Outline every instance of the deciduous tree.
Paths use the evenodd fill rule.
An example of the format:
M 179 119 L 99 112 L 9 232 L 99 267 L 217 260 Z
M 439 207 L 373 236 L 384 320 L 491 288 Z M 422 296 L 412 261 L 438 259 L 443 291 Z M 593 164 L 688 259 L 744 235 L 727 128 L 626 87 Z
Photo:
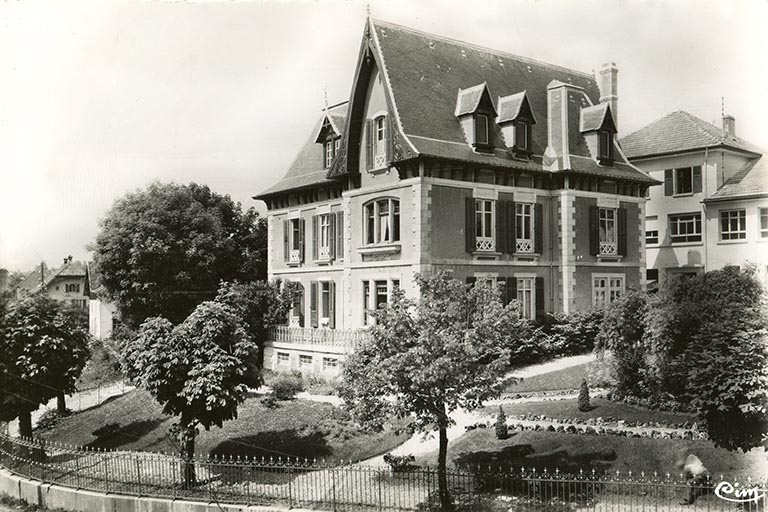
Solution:
M 95 263 L 101 274 L 101 280 L 111 299 L 117 304 L 123 320 L 135 328 L 149 317 L 162 316 L 176 323 L 182 322 L 199 303 L 214 298 L 220 281 L 254 281 L 266 278 L 266 222 L 252 208 L 244 212 L 239 204 L 224 196 L 214 193 L 206 186 L 191 183 L 187 185 L 154 183 L 147 188 L 128 194 L 115 202 L 100 224 L 100 231 L 93 246 Z
M 37 294 L 10 304 L 0 324 L 0 420 L 9 421 L 18 417 L 20 436 L 32 437 L 31 412 L 61 393 L 71 393 L 75 391 L 75 384 L 89 356 L 87 330 L 69 308 L 44 295 Z
M 467 286 L 452 278 L 448 271 L 431 275 L 420 275 L 415 278 L 420 291 L 420 299 L 416 301 L 407 298 L 398 290 L 388 308 L 375 311 L 376 325 L 372 328 L 370 341 L 364 343 L 346 360 L 339 393 L 357 420 L 372 428 L 381 428 L 389 417 L 412 417 L 412 430 L 425 433 L 437 431 L 439 436 L 438 473 L 440 503 L 446 511 L 451 505 L 446 476 L 447 430 L 452 423 L 451 414 L 458 409 L 474 410 L 486 400 L 498 396 L 505 385 L 503 378 L 509 359 L 509 348 L 516 343 L 516 333 L 521 322 L 515 304 L 503 305 L 497 290 L 490 286 Z

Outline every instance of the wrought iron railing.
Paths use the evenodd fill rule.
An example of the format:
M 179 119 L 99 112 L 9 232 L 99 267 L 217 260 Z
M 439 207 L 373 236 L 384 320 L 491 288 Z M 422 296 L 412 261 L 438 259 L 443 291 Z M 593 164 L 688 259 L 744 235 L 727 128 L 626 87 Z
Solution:
M 323 345 L 348 348 L 346 349 L 352 349 L 362 342 L 368 339 L 370 335 L 367 329 L 341 329 L 294 327 L 290 326 L 274 326 L 269 329 L 267 341 L 303 344 L 308 345 Z
M 600 242 L 599 247 L 599 255 L 608 255 L 612 256 L 617 254 L 617 246 L 615 242 Z
M 137 496 L 195 500 L 204 502 L 315 508 L 330 510 L 439 510 L 437 469 L 433 467 L 412 467 L 397 471 L 384 467 L 339 462 L 334 464 L 303 460 L 255 459 L 240 457 L 183 459 L 171 454 L 86 449 L 50 443 L 0 436 L 0 465 L 19 475 L 49 483 L 92 491 Z M 564 511 L 577 510 L 690 511 L 699 510 L 716 511 L 735 510 L 735 504 L 723 498 L 740 499 L 742 511 L 765 511 L 768 504 L 766 482 L 724 480 L 723 476 L 687 482 L 681 475 L 634 472 L 600 473 L 596 471 L 579 471 L 574 474 L 530 468 L 473 467 L 449 468 L 446 482 L 458 510 L 533 510 Z M 693 496 L 693 504 L 680 504 Z
M 496 249 L 495 239 L 491 237 L 476 237 L 476 251 L 481 252 L 494 252 Z

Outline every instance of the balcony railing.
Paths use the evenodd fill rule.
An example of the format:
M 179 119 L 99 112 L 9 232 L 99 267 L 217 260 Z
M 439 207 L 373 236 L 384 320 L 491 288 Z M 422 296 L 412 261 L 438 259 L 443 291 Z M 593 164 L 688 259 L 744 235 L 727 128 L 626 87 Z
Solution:
M 496 250 L 495 239 L 491 237 L 476 237 L 476 251 L 481 252 L 493 252 Z
M 526 253 L 530 254 L 534 253 L 534 245 L 532 240 L 524 239 L 517 239 L 516 244 L 516 253 Z
M 342 347 L 352 349 L 362 342 L 368 340 L 370 335 L 367 329 L 343 329 L 313 328 L 282 326 L 274 326 L 270 328 L 268 335 L 268 341 L 312 345 L 324 345 Z
M 599 254 L 602 255 L 613 256 L 617 255 L 617 247 L 615 242 L 600 242 L 599 250 Z

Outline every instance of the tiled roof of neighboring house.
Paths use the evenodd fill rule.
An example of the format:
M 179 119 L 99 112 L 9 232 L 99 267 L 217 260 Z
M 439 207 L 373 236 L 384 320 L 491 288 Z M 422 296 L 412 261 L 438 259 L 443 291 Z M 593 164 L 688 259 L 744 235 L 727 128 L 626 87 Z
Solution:
M 56 268 L 51 269 L 43 263 L 40 265 L 36 266 L 34 270 L 27 275 L 21 282 L 18 287 L 19 290 L 30 292 L 40 288 L 41 280 L 41 265 L 43 268 L 43 283 L 48 284 L 56 276 Z
M 55 274 L 55 277 L 84 277 L 86 274 L 86 266 L 83 262 L 70 260 L 66 264 L 62 265 Z
M 284 191 L 304 188 L 321 183 L 330 183 L 326 177 L 328 170 L 323 168 L 323 145 L 315 142 L 316 136 L 322 126 L 326 116 L 330 119 L 332 124 L 336 124 L 341 134 L 343 131 L 347 108 L 347 104 L 345 103 L 331 108 L 321 116 L 315 125 L 309 138 L 291 164 L 286 175 L 275 184 L 260 193 L 257 197 L 262 197 Z
M 661 155 L 719 146 L 759 154 L 763 152 L 760 148 L 739 137 L 724 134 L 722 129 L 695 116 L 685 111 L 675 111 L 662 118 L 627 136 L 621 140 L 622 148 L 629 159 L 657 155 Z
M 729 178 L 718 191 L 704 201 L 706 202 L 755 197 L 763 197 L 768 196 L 768 157 L 762 156 L 761 158 L 753 160 L 746 164 L 745 167 Z

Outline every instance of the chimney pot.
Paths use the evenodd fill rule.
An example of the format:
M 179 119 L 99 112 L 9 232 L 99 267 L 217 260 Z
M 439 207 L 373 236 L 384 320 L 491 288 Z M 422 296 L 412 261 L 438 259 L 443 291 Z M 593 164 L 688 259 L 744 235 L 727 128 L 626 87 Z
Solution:
M 598 75 L 598 85 L 600 92 L 600 103 L 609 102 L 613 119 L 617 127 L 619 126 L 618 115 L 618 89 L 617 82 L 618 68 L 614 62 L 609 62 L 602 65 Z
M 735 120 L 734 116 L 730 115 L 724 115 L 722 119 L 722 128 L 725 136 L 736 136 L 735 124 Z

